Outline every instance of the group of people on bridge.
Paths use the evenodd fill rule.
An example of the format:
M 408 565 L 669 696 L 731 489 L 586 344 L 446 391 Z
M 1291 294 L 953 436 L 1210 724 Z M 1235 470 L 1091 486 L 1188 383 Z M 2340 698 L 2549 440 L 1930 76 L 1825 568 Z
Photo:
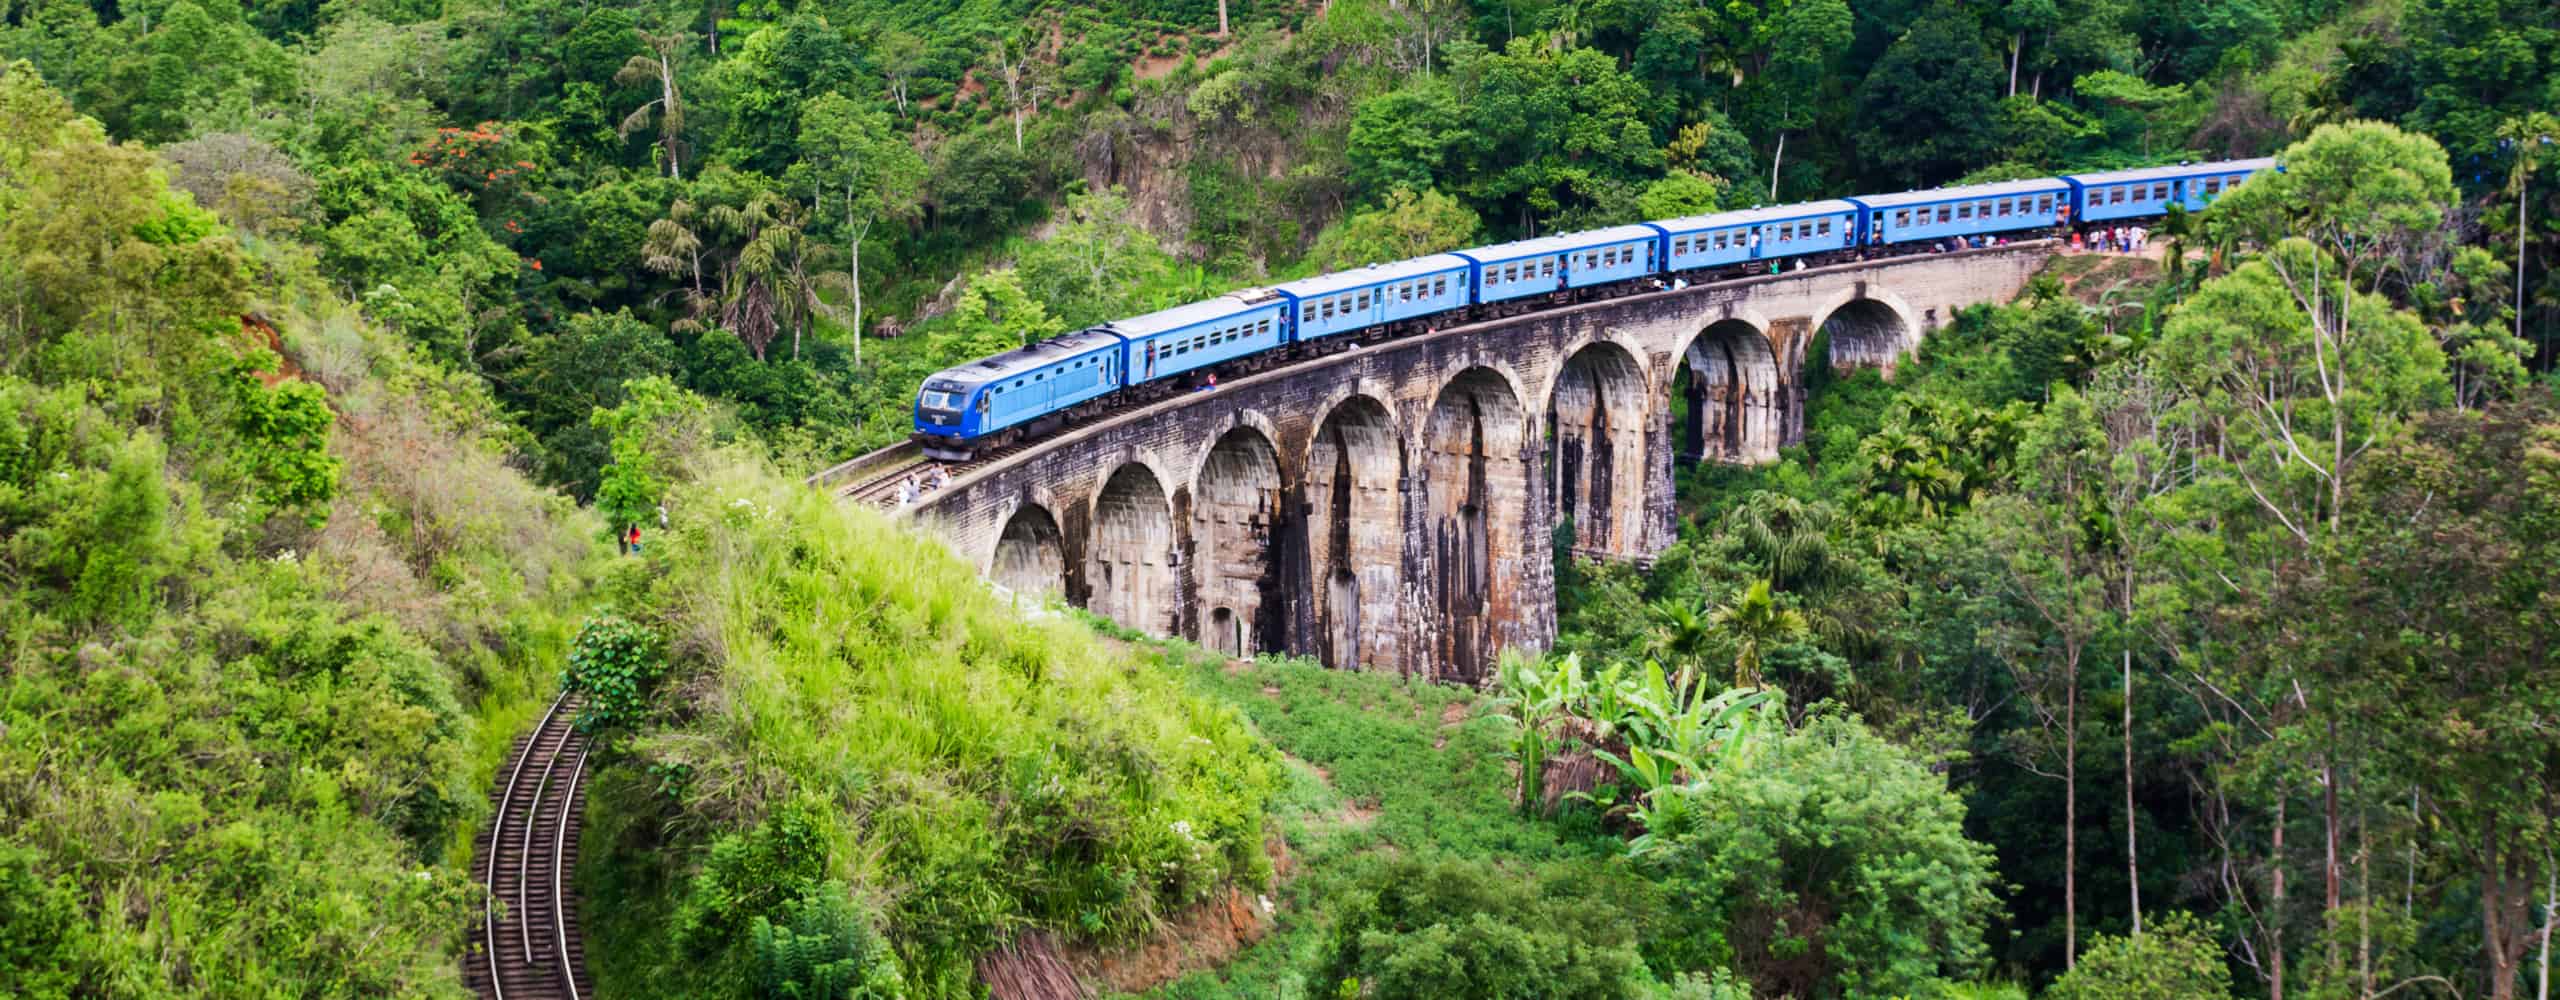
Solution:
M 910 474 L 901 481 L 898 492 L 900 507 L 912 505 L 923 493 L 938 489 L 948 484 L 949 476 L 945 467 L 939 463 L 932 463 L 920 474 Z

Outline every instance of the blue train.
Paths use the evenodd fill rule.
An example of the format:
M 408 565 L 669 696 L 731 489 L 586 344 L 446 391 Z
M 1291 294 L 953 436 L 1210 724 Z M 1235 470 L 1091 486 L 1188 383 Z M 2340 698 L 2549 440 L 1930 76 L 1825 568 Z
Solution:
M 1733 211 L 1485 246 L 1287 282 L 1102 324 L 942 371 L 924 380 L 914 411 L 914 438 L 930 458 L 961 461 L 1119 405 L 1167 395 L 1221 373 L 1235 374 L 1372 339 L 1634 291 L 1672 278 L 1708 280 L 1774 268 L 1788 259 L 1825 263 L 1975 237 L 2054 233 L 2073 227 L 2164 215 L 2172 205 L 2198 211 L 2255 172 L 2276 168 L 2263 158 L 2068 175 Z

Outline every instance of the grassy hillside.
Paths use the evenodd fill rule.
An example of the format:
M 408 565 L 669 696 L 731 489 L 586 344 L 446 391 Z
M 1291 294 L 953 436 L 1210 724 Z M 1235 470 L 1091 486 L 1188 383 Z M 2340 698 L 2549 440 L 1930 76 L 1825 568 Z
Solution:
M 107 142 L 21 65 L 0 70 L 0 726 L 0 991 L 16 996 L 462 996 L 456 954 L 472 897 L 464 862 L 484 809 L 484 782 L 567 640 L 565 609 L 597 553 L 593 520 L 509 467 L 510 441 L 482 384 L 429 365 L 335 297 L 294 250 L 234 233 L 167 186 L 153 153 Z
M 597 774 L 583 875 L 599 987 L 605 996 L 745 995 L 789 972 L 754 928 L 849 902 L 863 928 L 849 942 L 885 935 L 910 996 L 974 996 L 977 957 L 1029 930 L 1076 942 L 1126 940 L 1230 884 L 1265 884 L 1264 809 L 1280 778 L 1276 760 L 1231 710 L 1186 692 L 1179 678 L 1138 663 L 1067 620 L 1025 621 L 938 545 L 748 463 L 716 456 L 696 480 L 669 495 L 671 521 L 615 579 L 615 602 L 646 629 L 652 699 L 593 724 L 615 734 L 616 753 Z M 880 970 L 887 962 L 857 944 L 827 951 Z

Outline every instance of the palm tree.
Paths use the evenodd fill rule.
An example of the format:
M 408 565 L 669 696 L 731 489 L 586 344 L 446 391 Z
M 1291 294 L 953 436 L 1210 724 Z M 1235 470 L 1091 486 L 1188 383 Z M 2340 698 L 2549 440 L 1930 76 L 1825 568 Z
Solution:
M 1768 651 L 1801 638 L 1809 632 L 1809 626 L 1801 612 L 1777 606 L 1767 580 L 1753 581 L 1737 601 L 1714 610 L 1709 617 L 1711 623 L 1735 649 L 1736 687 L 1762 687 L 1761 664 Z
M 672 203 L 666 217 L 653 221 L 646 231 L 641 249 L 643 266 L 664 275 L 687 277 L 690 287 L 685 291 L 688 318 L 679 322 L 699 327 L 699 317 L 707 312 L 712 301 L 705 288 L 703 278 L 705 244 L 695 229 L 703 213 L 689 199 L 679 199 Z
M 625 139 L 634 132 L 649 126 L 653 118 L 658 122 L 668 177 L 680 180 L 681 133 L 684 123 L 685 108 L 679 92 L 673 67 L 677 52 L 690 37 L 681 31 L 660 34 L 634 29 L 651 51 L 632 56 L 614 77 L 616 83 L 627 86 L 657 82 L 661 95 L 631 112 L 619 125 L 617 134 Z
M 1657 622 L 1648 637 L 1653 660 L 1678 664 L 1677 680 L 1673 689 L 1684 698 L 1694 683 L 1698 666 L 1712 651 L 1717 641 L 1715 629 L 1710 619 L 1711 613 L 1702 606 L 1666 598 L 1652 603 L 1648 608 Z

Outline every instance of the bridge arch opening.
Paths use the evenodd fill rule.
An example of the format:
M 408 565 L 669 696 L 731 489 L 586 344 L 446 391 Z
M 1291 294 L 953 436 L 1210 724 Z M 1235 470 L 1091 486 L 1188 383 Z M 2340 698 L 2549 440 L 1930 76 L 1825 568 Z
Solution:
M 1767 335 L 1746 321 L 1726 318 L 1709 326 L 1687 345 L 1674 378 L 1674 395 L 1684 403 L 1677 454 L 1684 460 L 1753 464 L 1776 460 L 1785 427 L 1785 405 L 1775 353 Z
M 1337 668 L 1401 666 L 1399 612 L 1405 532 L 1402 484 L 1405 479 L 1403 442 L 1392 414 L 1375 398 L 1354 395 L 1336 404 L 1324 417 L 1310 443 L 1305 470 L 1306 532 L 1311 572 L 1320 585 L 1314 589 L 1317 656 L 1324 664 Z
M 1064 592 L 1065 563 L 1062 533 L 1054 516 L 1040 504 L 1025 502 L 1014 511 L 1002 527 L 990 565 L 990 577 L 995 583 L 1024 598 L 1039 601 Z
M 1091 592 L 1087 608 L 1129 628 L 1158 635 L 1169 634 L 1170 612 L 1176 605 L 1172 523 L 1169 501 L 1160 479 L 1147 466 L 1132 461 L 1115 470 L 1096 499 L 1089 553 Z
M 1235 657 L 1282 650 L 1286 634 L 1285 594 L 1277 570 L 1292 524 L 1285 514 L 1277 452 L 1267 436 L 1252 427 L 1238 427 L 1223 434 L 1213 445 L 1203 463 L 1192 493 L 1191 520 L 1198 605 L 1214 608 L 1199 638 L 1204 644 Z
M 1827 361 L 1833 371 L 1845 371 L 1856 368 L 1877 368 L 1889 374 L 1900 357 L 1917 345 L 1917 333 L 1899 311 L 1882 301 L 1860 297 L 1843 304 L 1826 317 L 1818 329 L 1829 345 Z
M 1641 542 L 1646 485 L 1645 442 L 1650 423 L 1648 382 L 1641 362 L 1625 347 L 1605 341 L 1587 345 L 1570 356 L 1559 371 L 1545 418 L 1549 441 L 1547 460 L 1558 520 L 1572 523 L 1574 553 L 1590 557 L 1634 557 Z
M 1482 681 L 1503 644 L 1498 625 L 1518 619 L 1527 560 L 1545 560 L 1548 546 L 1529 540 L 1537 479 L 1526 443 L 1526 412 L 1510 382 L 1491 369 L 1479 367 L 1460 372 L 1437 396 L 1424 430 L 1424 467 L 1415 487 L 1423 495 L 1425 543 L 1432 547 L 1436 578 L 1425 582 L 1437 617 L 1432 662 L 1442 673 L 1439 679 L 1469 684 Z

